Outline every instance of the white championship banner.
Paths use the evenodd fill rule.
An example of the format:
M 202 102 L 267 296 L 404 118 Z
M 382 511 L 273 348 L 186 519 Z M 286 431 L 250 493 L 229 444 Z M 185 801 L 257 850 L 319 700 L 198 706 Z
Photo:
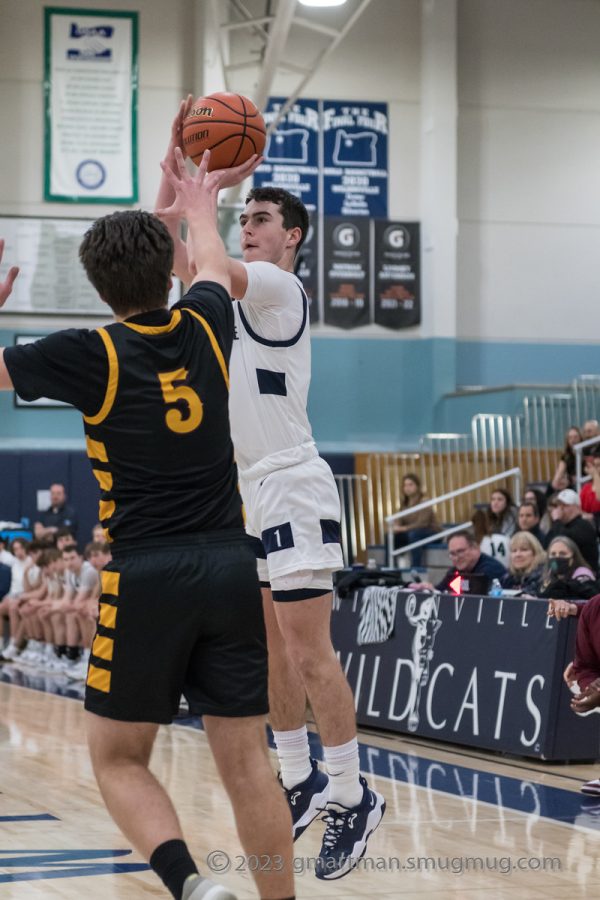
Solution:
M 137 36 L 138 24 L 137 13 L 131 12 L 45 8 L 45 200 L 66 202 L 134 203 L 138 197 L 137 172 L 137 87 L 138 81 Z

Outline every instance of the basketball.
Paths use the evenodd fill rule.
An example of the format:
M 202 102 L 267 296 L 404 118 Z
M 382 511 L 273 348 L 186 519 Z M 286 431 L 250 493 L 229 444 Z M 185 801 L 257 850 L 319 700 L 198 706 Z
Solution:
M 265 146 L 266 132 L 264 120 L 256 105 L 248 98 L 238 94 L 225 92 L 218 92 L 205 97 L 197 98 L 183 124 L 183 152 L 198 165 L 205 150 L 211 150 L 209 170 L 234 167 L 243 163 L 254 154 L 261 154 Z

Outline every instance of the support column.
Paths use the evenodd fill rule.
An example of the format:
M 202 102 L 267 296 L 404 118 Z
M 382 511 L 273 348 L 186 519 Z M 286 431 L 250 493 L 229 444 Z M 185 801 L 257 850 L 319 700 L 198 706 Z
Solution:
M 421 209 L 423 248 L 423 294 L 424 298 L 423 335 L 435 341 L 432 368 L 432 394 L 435 402 L 443 393 L 453 390 L 456 385 L 457 252 L 457 14 L 457 0 L 422 0 L 421 89 Z

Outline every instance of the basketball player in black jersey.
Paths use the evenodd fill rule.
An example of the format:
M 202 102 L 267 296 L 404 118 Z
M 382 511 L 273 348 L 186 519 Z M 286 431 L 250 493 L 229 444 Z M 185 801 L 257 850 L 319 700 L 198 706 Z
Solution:
M 228 362 L 234 333 L 227 259 L 216 227 L 205 226 L 214 220 L 218 188 L 250 175 L 255 160 L 235 170 L 207 173 L 208 153 L 195 176 L 182 179 L 177 198 L 192 234 L 197 275 L 185 298 L 169 312 L 167 302 L 174 247 L 166 228 L 155 216 L 139 211 L 118 212 L 97 220 L 84 236 L 79 255 L 90 280 L 117 320 L 103 329 L 62 331 L 29 345 L 0 349 L 0 389 L 14 389 L 27 401 L 43 396 L 70 403 L 82 412 L 88 455 L 101 490 L 100 517 L 113 557 L 103 571 L 98 626 L 87 675 L 85 704 L 91 757 L 101 793 L 114 820 L 151 865 L 177 900 L 233 900 L 233 893 L 198 875 L 170 799 L 147 767 L 159 724 L 172 722 L 183 692 L 193 713 L 200 714 L 223 782 L 228 791 L 245 853 L 273 863 L 253 873 L 262 899 L 291 898 L 293 887 L 290 815 L 269 763 L 265 734 L 267 703 L 267 666 L 264 623 L 254 555 L 245 537 L 228 418 Z M 0 306 L 7 299 L 16 272 L 0 285 Z

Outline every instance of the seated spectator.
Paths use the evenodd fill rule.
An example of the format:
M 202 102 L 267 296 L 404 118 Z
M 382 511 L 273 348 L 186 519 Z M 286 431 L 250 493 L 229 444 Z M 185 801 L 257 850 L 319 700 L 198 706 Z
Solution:
M 0 599 L 4 603 L 4 598 L 8 596 L 10 590 L 12 575 L 11 567 L 4 563 L 0 562 Z
M 597 450 L 600 450 L 600 424 L 595 418 L 585 421 L 581 429 L 582 439 L 585 441 L 598 436 L 599 440 L 598 444 L 593 444 L 588 447 L 584 448 L 584 456 L 592 456 Z
M 428 537 L 438 532 L 439 528 L 433 507 L 413 513 L 407 515 L 393 524 L 394 536 L 394 548 L 398 549 Z M 427 499 L 422 490 L 420 480 L 416 474 L 406 474 L 402 481 L 402 493 L 401 510 L 406 510 L 423 502 Z M 411 550 L 411 560 L 412 566 L 421 566 L 423 548 L 419 547 Z
M 101 541 L 93 541 L 86 546 L 84 553 L 85 559 L 90 562 L 97 572 L 101 572 L 104 567 L 112 560 L 112 556 L 110 544 L 103 540 Z
M 563 536 L 552 539 L 547 549 L 547 561 L 543 571 L 539 594 L 540 597 L 563 600 L 588 599 L 600 592 L 600 587 L 597 583 L 595 573 L 588 565 L 574 541 L 568 537 Z
M 55 535 L 58 526 L 68 526 L 76 535 L 77 527 L 77 515 L 73 507 L 67 504 L 67 497 L 64 485 L 56 483 L 50 486 L 50 507 L 40 515 L 39 520 L 34 523 L 34 535 L 38 539 Z
M 530 531 L 521 531 L 512 536 L 510 543 L 510 554 L 508 572 L 500 579 L 502 587 L 511 590 L 519 590 L 523 593 L 536 597 L 538 593 L 546 560 L 546 555 L 540 542 Z
M 29 600 L 43 599 L 46 592 L 41 570 L 37 563 L 45 548 L 44 543 L 33 540 L 28 546 L 27 562 L 23 574 L 23 588 L 21 593 L 16 595 L 11 594 L 6 598 L 7 606 L 3 611 L 9 617 L 10 631 L 9 642 L 2 652 L 0 662 L 7 661 L 14 661 L 20 654 L 25 637 L 24 626 L 20 610 Z
M 541 490 L 530 485 L 528 485 L 523 494 L 522 501 L 523 502 L 533 503 L 537 508 L 541 517 L 543 517 L 546 511 L 547 498 L 545 493 Z
M 572 539 L 578 547 L 582 555 L 595 574 L 598 567 L 598 542 L 595 527 L 581 516 L 581 502 L 578 493 L 571 489 L 565 489 L 556 496 L 556 506 L 551 508 L 550 512 L 553 523 L 552 527 L 546 536 L 546 547 L 549 548 L 550 543 L 555 537 L 566 536 Z
M 506 574 L 506 568 L 499 562 L 481 551 L 477 540 L 472 531 L 464 530 L 455 533 L 448 538 L 448 553 L 452 564 L 442 579 L 435 587 L 429 582 L 416 583 L 409 586 L 414 589 L 426 589 L 443 591 L 447 590 L 450 584 L 458 575 L 463 576 L 475 574 L 487 575 L 491 580 L 495 578 L 500 579 Z
M 572 447 L 583 440 L 580 430 L 576 426 L 571 426 L 566 433 L 565 438 L 565 445 L 556 470 L 550 484 L 552 491 L 560 491 L 567 487 L 574 487 L 576 480 L 576 457 Z
M 593 456 L 587 458 L 585 468 L 586 474 L 590 476 L 591 480 L 582 485 L 580 492 L 580 498 L 583 517 L 592 522 L 598 534 L 600 521 L 600 451 L 596 451 Z
M 541 543 L 543 539 L 543 534 L 540 525 L 540 514 L 538 508 L 534 503 L 527 501 L 523 501 L 519 507 L 518 512 L 518 527 L 520 532 L 528 532 L 533 536 Z
M 510 493 L 504 489 L 495 489 L 491 495 L 488 511 L 488 522 L 489 534 L 502 534 L 508 537 L 512 536 L 516 530 L 517 526 L 517 513 Z

